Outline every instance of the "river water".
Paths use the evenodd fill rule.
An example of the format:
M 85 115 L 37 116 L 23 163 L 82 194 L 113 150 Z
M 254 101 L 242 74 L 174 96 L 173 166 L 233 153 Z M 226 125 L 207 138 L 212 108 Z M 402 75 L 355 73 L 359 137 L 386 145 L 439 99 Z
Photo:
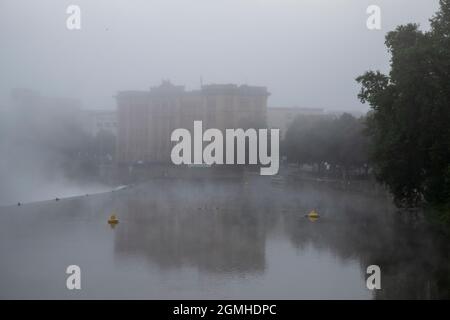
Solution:
M 115 298 L 130 299 L 330 299 L 448 298 L 450 289 L 449 245 L 418 214 L 397 212 L 385 197 L 309 182 L 284 182 L 256 176 L 239 179 L 186 180 L 162 179 L 107 193 L 0 208 L 0 299 L 24 298 L 95 299 Z M 81 290 L 67 290 L 66 285 L 66 267 L 77 264 L 81 269 Z M 366 267 L 374 264 L 381 268 L 381 289 L 371 291 L 366 286 Z M 313 222 L 304 216 L 314 208 L 321 217 Z M 111 214 L 117 214 L 119 223 L 113 228 L 106 222 Z

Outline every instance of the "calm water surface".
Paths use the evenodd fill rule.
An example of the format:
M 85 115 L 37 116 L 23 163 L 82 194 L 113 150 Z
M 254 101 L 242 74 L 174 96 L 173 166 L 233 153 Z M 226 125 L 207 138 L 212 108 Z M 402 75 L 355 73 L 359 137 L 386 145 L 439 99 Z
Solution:
M 212 299 L 309 299 L 438 298 L 449 297 L 450 280 L 449 253 L 447 242 L 430 229 L 419 217 L 396 213 L 387 199 L 362 193 L 345 191 L 311 183 L 294 183 L 274 184 L 270 179 L 255 177 L 247 179 L 209 180 L 159 180 L 118 191 L 82 197 L 0 208 L 0 298 L 52 298 L 75 299 L 89 298 Z M 366 267 L 372 264 L 380 265 L 382 273 L 382 289 L 375 292 L 366 289 Z M 65 269 L 72 264 L 80 265 L 82 290 L 67 291 Z M 313 223 L 303 216 L 315 208 L 322 216 Z M 115 212 L 121 222 L 114 228 L 109 227 L 106 219 Z

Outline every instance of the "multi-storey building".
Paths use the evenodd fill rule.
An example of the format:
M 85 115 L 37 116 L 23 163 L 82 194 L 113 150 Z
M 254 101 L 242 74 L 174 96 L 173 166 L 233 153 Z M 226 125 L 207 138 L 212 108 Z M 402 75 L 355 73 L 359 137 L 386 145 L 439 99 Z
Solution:
M 116 97 L 118 109 L 118 141 L 117 160 L 119 164 L 126 164 L 138 162 L 151 163 L 166 163 L 170 161 L 171 150 L 174 143 L 170 140 L 172 131 L 178 128 L 186 128 L 192 132 L 194 120 L 202 120 L 204 130 L 208 128 L 216 128 L 222 130 L 230 128 L 266 127 L 267 100 L 269 93 L 265 87 L 259 87 L 243 85 L 239 86 L 232 84 L 219 85 L 215 84 L 202 86 L 200 90 L 190 91 L 185 91 L 184 86 L 176 86 L 165 80 L 160 86 L 152 88 L 148 91 L 120 91 Z

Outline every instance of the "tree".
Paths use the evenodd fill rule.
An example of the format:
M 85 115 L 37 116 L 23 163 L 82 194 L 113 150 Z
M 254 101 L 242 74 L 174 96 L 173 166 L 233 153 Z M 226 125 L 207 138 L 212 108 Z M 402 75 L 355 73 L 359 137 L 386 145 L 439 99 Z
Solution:
M 367 131 L 372 141 L 370 156 L 375 166 L 375 172 L 379 181 L 387 185 L 393 195 L 397 205 L 403 207 L 417 206 L 426 202 L 434 204 L 444 204 L 449 202 L 450 193 L 450 25 L 450 0 L 440 0 L 440 11 L 431 19 L 431 31 L 421 32 L 417 23 L 398 27 L 387 34 L 385 43 L 391 55 L 391 69 L 388 76 L 379 72 L 369 71 L 356 79 L 362 87 L 358 96 L 363 103 L 369 103 L 372 110 L 367 120 Z
M 350 169 L 366 167 L 367 161 L 367 138 L 363 131 L 364 127 L 362 119 L 357 119 L 351 115 L 345 113 L 341 117 L 334 119 L 330 117 L 323 117 L 315 118 L 300 116 L 295 119 L 288 129 L 285 140 L 283 143 L 283 151 L 287 156 L 290 161 L 294 161 L 300 164 L 305 164 L 316 165 L 320 170 L 326 162 L 329 165 L 332 172 L 336 174 L 340 173 L 345 180 Z

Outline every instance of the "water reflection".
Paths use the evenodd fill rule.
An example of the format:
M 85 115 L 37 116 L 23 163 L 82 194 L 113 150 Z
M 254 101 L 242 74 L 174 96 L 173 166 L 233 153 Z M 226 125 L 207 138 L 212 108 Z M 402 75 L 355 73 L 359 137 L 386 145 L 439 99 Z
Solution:
M 430 228 L 420 215 L 398 214 L 387 199 L 311 183 L 293 183 L 273 184 L 262 176 L 242 179 L 181 181 L 162 179 L 128 189 L 94 196 L 24 205 L 0 209 L 0 298 L 40 298 L 321 298 L 449 298 L 449 242 Z M 75 262 L 80 264 L 84 273 L 85 289 L 75 296 L 65 289 L 65 267 Z M 371 292 L 365 287 L 366 267 L 372 264 L 380 265 L 382 272 L 382 290 Z M 314 208 L 321 216 L 312 223 L 305 215 Z M 112 230 L 107 221 L 115 213 L 119 221 Z
M 276 220 L 276 215 L 271 215 L 270 204 L 260 194 L 240 183 L 222 183 L 216 186 L 200 180 L 193 185 L 181 182 L 161 181 L 158 186 L 147 185 L 128 197 L 122 210 L 126 224 L 117 230 L 115 241 L 115 250 L 118 255 L 123 256 L 140 254 L 163 268 L 179 268 L 185 266 L 194 266 L 203 271 L 215 273 L 226 272 L 249 273 L 259 273 L 265 270 L 265 248 L 266 234 Z
M 375 291 L 375 298 L 435 298 L 448 296 L 448 286 L 439 287 L 440 280 L 434 278 L 440 274 L 445 274 L 448 269 L 448 259 L 445 241 L 433 236 L 422 219 L 396 213 L 388 199 L 308 184 L 293 184 L 280 188 L 255 179 L 251 181 L 214 184 L 199 182 L 193 185 L 163 181 L 158 187 L 147 186 L 138 193 L 130 196 L 123 210 L 128 220 L 133 222 L 118 230 L 115 241 L 116 253 L 123 256 L 139 254 L 165 268 L 178 268 L 188 265 L 209 272 L 245 272 L 256 273 L 264 271 L 266 264 L 266 242 L 270 233 L 284 233 L 297 250 L 304 250 L 310 246 L 319 251 L 330 251 L 343 262 L 358 260 L 363 277 L 367 266 L 374 264 L 381 265 L 383 273 L 383 290 Z M 320 213 L 320 218 L 312 224 L 304 215 L 315 207 Z

